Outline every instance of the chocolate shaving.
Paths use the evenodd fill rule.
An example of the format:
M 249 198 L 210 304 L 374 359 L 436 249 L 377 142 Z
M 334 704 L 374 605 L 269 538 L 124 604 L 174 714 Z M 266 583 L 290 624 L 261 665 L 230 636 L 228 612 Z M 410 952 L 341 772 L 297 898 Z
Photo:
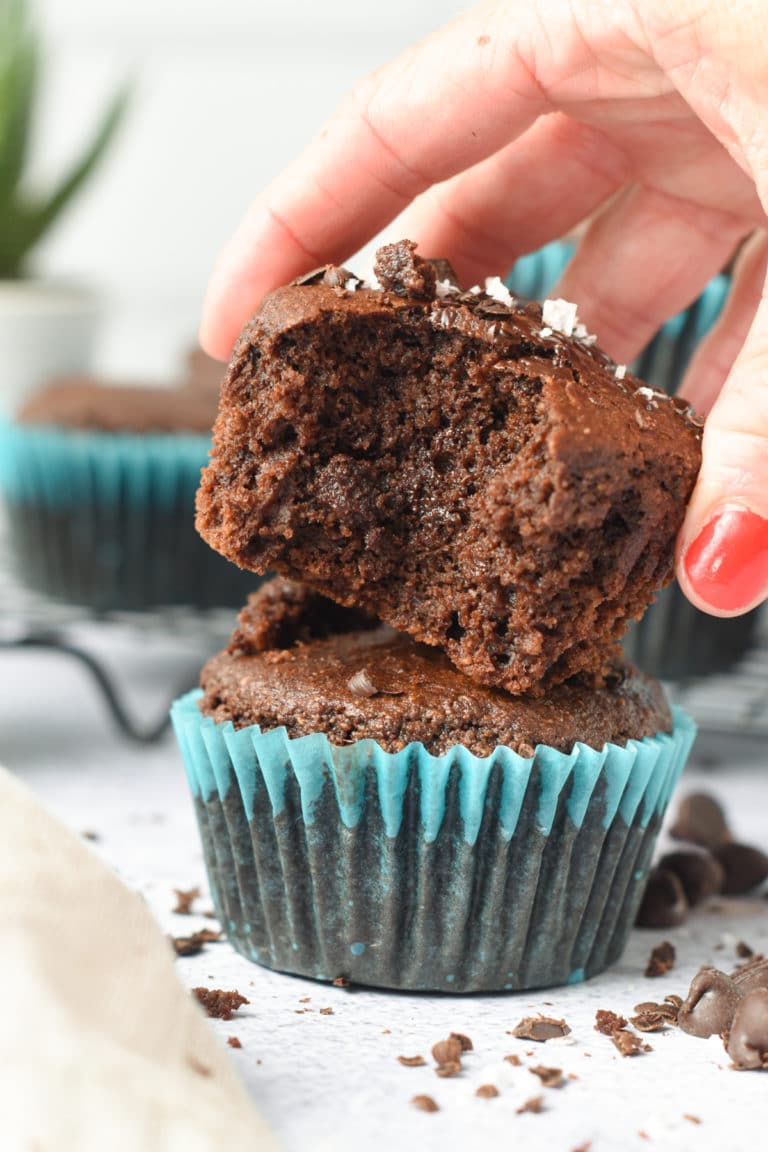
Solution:
M 662 1013 L 658 1012 L 646 1011 L 648 1012 L 638 1013 L 630 1018 L 630 1022 L 637 1031 L 644 1032 L 658 1032 L 663 1030 L 669 1024 L 669 1020 Z
M 324 1007 L 319 1010 L 319 1015 L 326 1016 L 333 1015 L 334 1011 L 332 1007 Z
M 521 1066 L 522 1062 L 517 1054 L 504 1055 L 504 1060 L 512 1065 L 517 1067 Z
M 564 1020 L 546 1017 L 541 1015 L 537 1017 L 528 1017 L 521 1019 L 512 1031 L 512 1035 L 518 1038 L 522 1038 L 540 1042 L 544 1042 L 550 1039 L 563 1037 L 569 1034 L 571 1030 Z
M 415 1107 L 420 1110 L 433 1113 L 439 1110 L 439 1106 L 431 1096 L 425 1094 L 421 1094 L 413 1097 L 410 1103 Z
M 644 974 L 648 978 L 657 978 L 666 974 L 674 966 L 676 955 L 674 946 L 668 941 L 664 941 L 652 949 Z
M 473 1051 L 473 1043 L 469 1036 L 455 1032 L 451 1032 L 449 1039 L 453 1039 L 458 1040 L 461 1045 L 461 1049 L 462 1053 L 470 1051 Z
M 426 1062 L 423 1056 L 419 1055 L 411 1056 L 398 1055 L 397 1059 L 400 1064 L 406 1067 L 417 1067 L 424 1066 Z
M 209 1017 L 225 1020 L 231 1020 L 234 1012 L 244 1005 L 251 1003 L 236 990 L 230 991 L 200 987 L 192 988 L 192 993 L 203 1007 Z

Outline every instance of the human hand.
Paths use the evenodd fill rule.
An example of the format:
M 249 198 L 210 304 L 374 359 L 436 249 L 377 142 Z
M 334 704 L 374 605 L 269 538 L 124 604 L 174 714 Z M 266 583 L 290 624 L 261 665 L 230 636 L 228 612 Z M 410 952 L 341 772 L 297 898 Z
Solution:
M 266 292 L 319 263 L 341 263 L 401 213 L 396 232 L 418 241 L 422 254 L 449 257 L 463 282 L 474 283 L 589 218 L 585 233 L 556 293 L 579 302 L 580 317 L 617 362 L 631 361 L 665 319 L 690 303 L 747 236 L 724 313 L 698 351 L 682 389 L 695 408 L 706 413 L 702 469 L 679 536 L 676 572 L 691 602 L 718 616 L 738 615 L 768 597 L 768 60 L 762 0 L 496 0 L 473 9 L 362 82 L 307 149 L 256 201 L 219 260 L 209 288 L 201 333 L 202 344 L 214 357 L 227 358 L 238 331 Z

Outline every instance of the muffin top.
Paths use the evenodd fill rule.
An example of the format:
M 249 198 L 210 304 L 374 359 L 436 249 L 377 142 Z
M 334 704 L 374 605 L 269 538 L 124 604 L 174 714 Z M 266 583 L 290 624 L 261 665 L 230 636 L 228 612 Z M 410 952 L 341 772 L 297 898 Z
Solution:
M 417 740 L 432 754 L 441 755 L 459 743 L 478 756 L 488 755 L 499 745 L 505 745 L 528 757 L 540 743 L 568 753 L 577 741 L 600 749 L 606 742 L 621 744 L 671 728 L 670 713 L 660 684 L 616 658 L 596 681 L 577 678 L 553 688 L 542 697 L 513 696 L 500 689 L 477 685 L 456 669 L 442 651 L 418 643 L 352 611 L 345 617 L 344 610 L 290 581 L 276 579 L 251 596 L 227 649 L 214 657 L 203 667 L 201 711 L 218 722 L 231 721 L 237 729 L 255 724 L 265 731 L 284 725 L 290 738 L 323 731 L 336 746 L 370 738 L 392 753 Z
M 182 387 L 162 387 L 133 384 L 108 384 L 96 378 L 87 376 L 73 376 L 54 381 L 26 401 L 17 414 L 18 421 L 26 424 L 59 426 L 73 429 L 119 433 L 177 433 L 184 432 L 209 433 L 216 413 L 217 395 L 209 388 L 200 388 L 189 384 Z
M 342 605 L 361 608 L 422 643 L 441 647 L 460 670 L 479 683 L 517 693 L 541 692 L 582 672 L 593 674 L 609 659 L 617 640 L 672 575 L 675 539 L 699 468 L 701 429 L 685 403 L 655 391 L 604 356 L 566 301 L 548 301 L 544 306 L 514 300 L 498 278 L 462 293 L 446 268 L 420 258 L 409 241 L 380 248 L 375 265 L 379 288 L 367 287 L 343 268 L 327 267 L 270 294 L 242 335 L 222 389 L 211 457 L 198 494 L 198 530 L 210 545 L 242 567 L 302 581 Z

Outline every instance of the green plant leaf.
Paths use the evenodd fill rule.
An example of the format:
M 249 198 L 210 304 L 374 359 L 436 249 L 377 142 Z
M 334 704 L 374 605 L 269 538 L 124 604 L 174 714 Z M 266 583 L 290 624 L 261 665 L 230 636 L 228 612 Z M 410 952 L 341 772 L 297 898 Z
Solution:
M 24 0 L 0 0 L 0 207 L 10 204 L 24 166 L 29 136 L 37 78 L 38 62 L 38 47 Z
M 18 269 L 25 255 L 54 223 L 95 169 L 109 145 L 125 114 L 129 97 L 129 89 L 127 85 L 116 94 L 90 144 L 86 151 L 59 183 L 50 196 L 43 200 L 17 203 L 12 235 L 7 237 L 5 256 L 5 265 L 16 266 L 17 272 L 5 272 L 11 275 L 18 274 Z M 4 220 L 0 224 L 5 232 L 6 226 Z

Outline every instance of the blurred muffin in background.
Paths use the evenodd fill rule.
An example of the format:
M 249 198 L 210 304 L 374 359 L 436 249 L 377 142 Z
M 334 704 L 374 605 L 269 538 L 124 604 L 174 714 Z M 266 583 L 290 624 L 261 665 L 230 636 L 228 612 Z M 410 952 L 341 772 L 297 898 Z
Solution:
M 207 455 L 218 396 L 213 363 L 190 355 L 184 380 L 176 387 L 118 384 L 88 376 L 55 380 L 25 403 L 14 420 L 0 423 L 0 495 L 5 502 L 16 576 L 25 587 L 55 599 L 100 611 L 139 611 L 168 606 L 203 608 L 237 605 L 260 581 L 223 560 L 202 541 L 194 529 L 194 496 Z

